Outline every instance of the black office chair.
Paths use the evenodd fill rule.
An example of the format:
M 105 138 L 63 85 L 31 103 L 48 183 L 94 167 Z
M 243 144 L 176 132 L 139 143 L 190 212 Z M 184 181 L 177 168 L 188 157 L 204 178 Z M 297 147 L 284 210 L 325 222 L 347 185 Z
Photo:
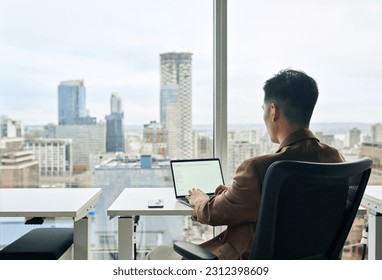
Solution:
M 286 160 L 273 163 L 267 171 L 263 185 L 259 212 L 255 234 L 250 254 L 248 259 L 340 259 L 343 247 L 352 226 L 369 178 L 372 166 L 372 160 L 368 158 L 363 158 L 354 162 L 338 163 L 316 163 Z M 174 250 L 187 259 L 217 259 L 217 257 L 200 246 L 183 241 L 174 243 Z

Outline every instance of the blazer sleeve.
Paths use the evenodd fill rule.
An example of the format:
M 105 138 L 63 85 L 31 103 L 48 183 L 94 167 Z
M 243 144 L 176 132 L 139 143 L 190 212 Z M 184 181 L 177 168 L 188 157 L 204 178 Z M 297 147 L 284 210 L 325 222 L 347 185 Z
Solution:
M 245 160 L 237 169 L 232 185 L 225 191 L 221 194 L 206 200 L 199 201 L 195 204 L 192 218 L 200 223 L 207 224 L 214 226 L 221 225 L 236 225 L 245 222 L 255 222 L 257 218 L 260 200 L 260 179 L 257 173 L 256 169 L 251 160 Z

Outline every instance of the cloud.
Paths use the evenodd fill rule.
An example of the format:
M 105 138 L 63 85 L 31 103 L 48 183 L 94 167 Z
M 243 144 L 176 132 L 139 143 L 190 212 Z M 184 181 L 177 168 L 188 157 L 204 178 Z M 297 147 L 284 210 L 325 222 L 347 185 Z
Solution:
M 193 53 L 193 101 L 194 124 L 212 119 L 212 74 L 213 64 L 212 3 L 208 1 L 176 1 L 172 0 L 130 1 L 67 1 L 63 2 L 40 0 L 29 2 L 16 0 L 0 2 L 0 51 L 2 55 L 0 63 L 0 114 L 17 115 L 27 123 L 40 121 L 57 122 L 57 87 L 61 80 L 84 79 L 87 90 L 87 105 L 91 115 L 104 120 L 104 115 L 109 113 L 109 100 L 111 92 L 120 92 L 125 106 L 125 115 L 129 122 L 146 123 L 150 120 L 158 118 L 159 106 L 159 54 L 171 51 L 185 51 Z M 287 1 L 275 0 L 259 2 L 241 0 L 228 2 L 228 79 L 229 121 L 234 123 L 247 122 L 262 122 L 262 88 L 264 81 L 280 70 L 289 67 L 304 70 L 318 81 L 321 93 L 315 116 L 315 121 L 343 121 L 380 121 L 379 110 L 376 105 L 380 99 L 382 57 L 379 53 L 382 48 L 382 21 L 380 17 L 382 10 L 382 2 L 374 0 L 358 1 Z M 354 115 L 345 105 L 357 107 L 358 114 Z

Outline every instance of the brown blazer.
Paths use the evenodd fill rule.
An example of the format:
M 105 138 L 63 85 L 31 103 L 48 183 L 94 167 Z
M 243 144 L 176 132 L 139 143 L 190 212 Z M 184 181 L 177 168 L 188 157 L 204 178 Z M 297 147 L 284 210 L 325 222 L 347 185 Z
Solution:
M 208 200 L 197 201 L 194 209 L 192 218 L 196 221 L 214 226 L 223 225 L 227 226 L 226 230 L 212 239 L 201 245 L 206 248 L 220 259 L 247 259 L 249 254 L 255 230 L 259 208 L 261 187 L 263 182 L 266 171 L 273 162 L 280 160 L 298 160 L 316 162 L 343 162 L 344 158 L 337 150 L 319 141 L 309 129 L 302 129 L 291 134 L 281 143 L 276 153 L 256 157 L 248 159 L 241 163 L 236 172 L 231 187 L 226 191 Z

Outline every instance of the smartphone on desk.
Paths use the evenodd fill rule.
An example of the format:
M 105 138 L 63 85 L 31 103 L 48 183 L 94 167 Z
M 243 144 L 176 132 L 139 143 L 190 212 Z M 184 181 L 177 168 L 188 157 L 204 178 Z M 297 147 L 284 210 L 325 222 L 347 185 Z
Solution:
M 148 208 L 162 208 L 164 207 L 164 203 L 163 199 L 150 199 L 148 202 Z

